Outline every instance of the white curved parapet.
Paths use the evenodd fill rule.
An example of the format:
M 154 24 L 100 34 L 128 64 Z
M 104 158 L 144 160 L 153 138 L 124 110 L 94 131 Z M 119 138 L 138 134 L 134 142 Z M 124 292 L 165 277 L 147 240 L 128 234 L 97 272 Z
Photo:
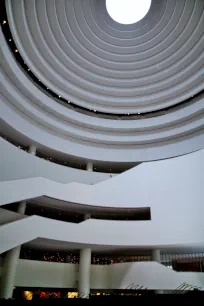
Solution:
M 28 242 L 37 238 L 42 238 L 74 243 L 75 248 L 90 247 L 90 248 L 99 246 L 108 247 L 141 247 L 156 248 L 181 246 L 204 245 L 204 239 L 203 234 L 204 228 L 202 215 L 203 217 L 204 207 L 193 213 L 190 210 L 187 215 L 178 216 L 174 214 L 172 217 L 171 210 L 168 214 L 164 215 L 162 220 L 155 219 L 154 221 L 115 221 L 90 219 L 78 224 L 66 222 L 35 216 L 27 217 L 23 219 L 5 224 L 0 227 L 0 254 L 9 250 L 17 246 Z M 186 223 L 183 222 L 185 219 Z
M 170 269 L 159 263 L 155 262 L 133 262 L 129 263 L 123 263 L 115 264 L 110 266 L 111 274 L 112 288 L 123 289 L 127 288 L 131 289 L 138 288 L 135 286 L 140 285 L 137 287 L 143 287 L 142 289 L 148 288 L 150 290 L 154 290 L 158 289 L 163 290 L 174 290 L 184 283 L 188 283 L 190 285 L 200 287 L 204 290 L 204 273 L 184 272 L 177 272 Z
M 200 287 L 201 290 L 204 290 L 204 273 L 188 272 L 176 272 L 167 268 L 161 264 L 154 262 L 133 262 L 129 263 L 121 263 L 109 265 L 91 265 L 90 289 L 124 289 L 128 288 L 133 290 L 141 288 L 141 290 L 149 289 L 150 290 L 175 290 L 184 283 L 188 284 L 186 290 L 190 289 L 190 286 L 195 286 Z M 61 288 L 76 288 L 77 275 L 78 271 L 78 264 L 61 263 L 19 259 L 15 281 L 15 286 L 24 287 Z M 1 264 L 0 266 L 0 274 L 1 272 Z
M 0 182 L 0 205 L 16 202 L 41 196 L 45 196 L 69 202 L 94 206 L 122 208 L 151 207 L 151 221 L 118 221 L 96 220 L 90 219 L 79 224 L 73 224 L 34 216 L 2 226 L 0 230 L 1 252 L 6 251 L 17 245 L 22 244 L 38 237 L 94 245 L 141 246 L 161 246 L 204 244 L 204 227 L 203 219 L 204 209 L 203 203 L 204 193 L 203 185 L 204 179 L 204 151 L 202 150 L 191 154 L 172 159 L 142 164 L 126 172 L 111 179 L 92 186 L 88 185 L 72 183 L 68 184 L 63 184 L 43 178 L 35 178 Z
M 117 174 L 109 173 L 91 172 L 60 165 L 42 159 L 27 153 L 13 145 L 7 141 L 0 137 L 0 181 L 5 181 L 38 177 L 42 177 L 64 184 L 74 182 L 85 184 L 95 184 L 108 179 L 109 179 Z
M 193 209 L 193 205 L 199 207 L 204 197 L 203 183 L 204 181 L 204 149 L 190 154 L 176 158 L 154 162 L 144 163 L 109 180 L 93 185 L 88 185 L 76 183 L 63 184 L 40 177 L 17 180 L 0 182 L 0 205 L 2 205 L 43 196 L 45 196 L 67 202 L 96 206 L 109 207 L 150 207 L 152 211 L 152 219 L 154 219 L 161 210 L 169 208 L 176 209 L 179 213 L 183 214 L 182 209 L 188 208 L 188 210 Z

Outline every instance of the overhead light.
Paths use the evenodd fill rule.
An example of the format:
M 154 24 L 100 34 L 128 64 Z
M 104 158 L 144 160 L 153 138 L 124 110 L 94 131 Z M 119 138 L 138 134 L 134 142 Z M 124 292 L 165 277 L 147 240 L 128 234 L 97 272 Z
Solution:
M 15 50 L 16 54 L 18 51 L 16 48 Z
M 6 24 L 6 20 L 5 20 L 1 23 Z
M 12 41 L 12 39 L 9 39 L 9 41 Z
M 60 98 L 61 98 L 60 94 L 59 97 Z

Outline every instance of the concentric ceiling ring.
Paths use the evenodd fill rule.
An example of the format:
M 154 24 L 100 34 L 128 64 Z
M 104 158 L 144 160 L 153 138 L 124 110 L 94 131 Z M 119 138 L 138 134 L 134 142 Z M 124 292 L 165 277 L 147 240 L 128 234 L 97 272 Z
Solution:
M 159 80 L 154 73 L 155 82 L 148 87 L 146 82 L 147 91 L 167 80 L 172 89 L 169 95 L 178 94 L 179 99 L 203 89 L 203 31 L 203 1 L 198 0 L 192 1 L 175 0 L 153 1 L 152 6 L 146 17 L 135 25 L 123 26 L 113 21 L 106 12 L 103 1 L 68 1 L 63 0 L 57 1 L 49 0 L 35 1 L 21 0 L 16 7 L 15 1 L 6 0 L 8 17 L 13 37 L 28 67 L 51 89 L 62 96 L 62 91 L 72 101 L 77 103 L 77 98 L 85 92 L 89 93 L 89 101 L 79 100 L 88 108 L 91 102 L 92 110 L 101 105 L 98 99 L 91 101 L 92 97 L 106 97 L 97 90 L 106 92 L 107 87 L 111 91 L 118 85 L 116 95 L 108 96 L 104 109 L 128 112 L 131 106 L 134 110 L 162 107 L 162 102 L 141 101 L 130 104 L 134 90 L 134 74 L 140 67 L 140 85 L 137 90 L 143 89 L 142 83 L 152 78 L 155 67 L 159 64 L 171 72 L 179 66 L 180 72 L 175 73 L 175 78 L 169 74 L 167 79 Z M 15 135 L 29 144 L 34 143 L 40 151 L 71 159 L 83 159 L 99 163 L 131 163 L 169 158 L 198 150 L 204 148 L 204 97 L 202 92 L 183 105 L 162 111 L 159 116 L 145 115 L 132 116 L 131 120 L 121 120 L 120 116 L 105 118 L 92 116 L 92 112 L 83 113 L 64 106 L 42 89 L 22 68 L 9 48 L 9 37 L 0 32 L 0 79 L 2 86 L 0 100 L 2 129 L 9 138 L 15 130 Z M 125 103 L 118 103 L 121 89 L 128 93 Z M 69 86 L 78 89 L 73 100 L 70 95 Z M 180 90 L 191 80 L 191 84 L 181 96 Z M 141 55 L 141 59 L 136 62 L 134 68 L 131 61 Z M 186 79 L 179 79 L 179 75 L 185 72 Z M 116 100 L 113 104 L 109 101 L 112 96 Z M 92 40 L 88 39 L 88 33 L 92 33 Z M 165 45 L 171 38 L 171 45 Z M 68 2 L 72 13 L 68 12 Z M 113 59 L 109 58 L 111 53 L 112 48 Z M 175 81 L 179 84 L 172 86 Z M 56 20 L 60 26 L 56 27 Z M 158 91 L 159 96 L 163 91 Z M 81 88 L 87 86 L 87 90 Z M 172 99 L 167 102 L 173 103 Z M 100 9 L 101 14 L 97 15 Z M 176 64 L 172 63 L 173 58 Z M 148 97 L 147 93 L 143 98 Z M 78 25 L 75 21 L 77 17 Z M 173 53 L 176 46 L 177 50 Z M 153 94 L 149 97 L 154 98 Z
M 174 105 L 190 97 L 203 89 L 204 75 L 204 42 L 203 38 L 204 18 L 204 2 L 200 0 L 153 0 L 148 14 L 140 22 L 130 25 L 122 25 L 115 22 L 110 18 L 106 9 L 105 0 L 36 0 L 30 1 L 26 0 L 16 1 L 7 0 L 7 9 L 11 30 L 17 46 L 26 63 L 41 81 L 59 95 L 85 108 L 110 113 L 133 113 L 153 111 Z

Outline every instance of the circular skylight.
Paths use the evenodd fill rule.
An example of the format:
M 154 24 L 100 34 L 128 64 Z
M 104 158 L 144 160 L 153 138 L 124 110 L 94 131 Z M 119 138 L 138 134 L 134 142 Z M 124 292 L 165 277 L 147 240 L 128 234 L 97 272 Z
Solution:
M 140 20 L 145 17 L 149 10 L 151 5 L 151 0 L 106 0 L 106 4 L 107 10 L 112 19 L 119 23 L 124 24 L 132 24 L 139 21 Z

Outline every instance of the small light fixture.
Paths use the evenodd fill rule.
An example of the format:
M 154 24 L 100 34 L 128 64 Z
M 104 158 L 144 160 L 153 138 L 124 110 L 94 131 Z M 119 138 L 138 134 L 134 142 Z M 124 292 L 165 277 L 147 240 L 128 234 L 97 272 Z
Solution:
M 61 98 L 60 94 L 59 97 L 60 98 Z
M 9 39 L 9 41 L 12 41 L 12 39 Z
M 6 25 L 6 20 L 5 20 L 2 22 L 4 26 L 5 23 Z
M 18 51 L 16 48 L 15 50 L 16 54 Z
M 139 112 L 138 114 L 140 114 Z

